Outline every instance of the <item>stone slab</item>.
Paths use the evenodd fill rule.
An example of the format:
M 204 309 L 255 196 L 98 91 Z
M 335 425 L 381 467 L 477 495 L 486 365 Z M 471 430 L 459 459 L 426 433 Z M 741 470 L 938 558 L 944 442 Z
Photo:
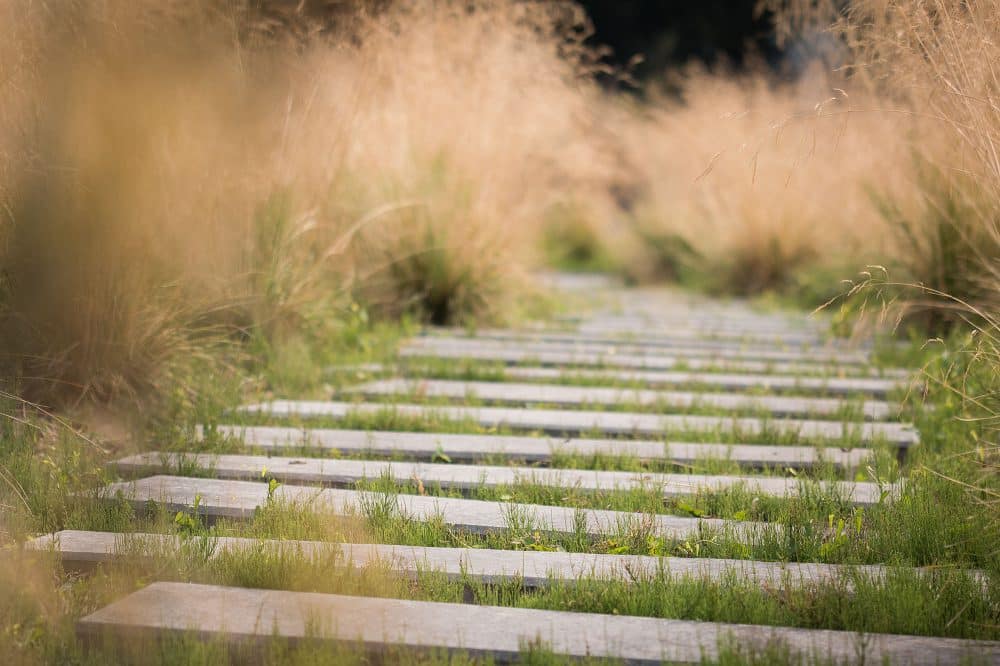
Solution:
M 198 552 L 209 552 L 211 558 L 227 552 L 266 551 L 313 557 L 332 556 L 338 564 L 360 568 L 374 564 L 404 576 L 424 572 L 439 572 L 454 580 L 470 580 L 490 584 L 517 580 L 526 587 L 537 588 L 553 583 L 570 584 L 584 578 L 630 583 L 665 576 L 675 579 L 722 581 L 736 578 L 772 588 L 780 589 L 834 582 L 849 586 L 859 577 L 864 580 L 881 581 L 892 570 L 878 565 L 854 566 L 807 563 L 766 562 L 743 560 L 531 551 L 341 543 L 288 540 L 267 540 L 227 537 L 181 537 L 166 534 L 97 532 L 66 530 L 33 539 L 24 545 L 29 550 L 55 552 L 67 568 L 83 569 L 124 557 L 153 557 L 193 545 Z M 969 572 L 975 577 L 985 579 L 981 572 Z
M 425 463 L 393 461 L 345 460 L 308 457 L 279 457 L 256 455 L 147 452 L 123 458 L 110 464 L 122 475 L 133 476 L 160 473 L 170 474 L 193 465 L 220 479 L 255 480 L 274 478 L 284 483 L 351 487 L 361 481 L 389 477 L 400 482 L 418 480 L 426 486 L 439 486 L 444 489 L 469 490 L 527 484 L 573 489 L 588 492 L 605 492 L 645 488 L 660 493 L 666 499 L 743 487 L 754 494 L 782 498 L 798 497 L 803 488 L 815 488 L 834 492 L 845 500 L 861 506 L 874 505 L 898 491 L 893 485 L 882 488 L 871 482 L 812 482 L 786 477 L 681 474 Z
M 738 374 L 628 370 L 598 370 L 521 366 L 514 365 L 504 368 L 504 376 L 511 379 L 546 380 L 568 380 L 579 379 L 591 381 L 600 380 L 608 383 L 621 382 L 638 382 L 652 387 L 697 385 L 733 391 L 761 390 L 786 392 L 790 394 L 818 393 L 841 396 L 860 395 L 869 395 L 875 398 L 884 398 L 891 392 L 905 387 L 907 382 L 894 379 L 868 378 L 804 377 L 768 374 Z
M 659 308 L 656 312 L 622 311 L 615 312 L 609 311 L 591 313 L 575 319 L 582 324 L 591 324 L 601 326 L 630 325 L 657 325 L 681 328 L 698 329 L 741 328 L 746 330 L 785 331 L 820 334 L 826 331 L 827 327 L 817 322 L 812 322 L 801 316 L 787 316 L 763 315 L 747 311 L 713 310 L 708 304 L 700 304 L 694 308 L 666 306 Z
M 504 660 L 517 660 L 525 644 L 539 643 L 558 654 L 584 658 L 614 658 L 637 664 L 698 663 L 717 658 L 722 645 L 735 645 L 744 650 L 762 650 L 777 643 L 794 655 L 843 663 L 951 664 L 972 658 L 988 664 L 1000 664 L 1000 642 L 994 642 L 729 624 L 419 601 L 238 588 L 168 582 L 154 583 L 79 620 L 78 633 L 95 638 L 170 635 L 186 632 L 233 641 L 263 641 L 274 637 L 341 641 L 376 649 L 390 647 L 452 650 Z
M 651 414 L 624 412 L 605 412 L 573 410 L 525 409 L 493 407 L 431 406 L 407 404 L 384 405 L 340 402 L 278 400 L 241 407 L 242 412 L 280 418 L 343 418 L 351 414 L 375 414 L 389 409 L 402 416 L 444 418 L 456 420 L 471 420 L 483 427 L 535 431 L 558 435 L 574 433 L 598 432 L 609 435 L 658 437 L 670 432 L 702 432 L 735 431 L 748 436 L 766 431 L 797 435 L 802 438 L 839 441 L 846 433 L 857 432 L 864 442 L 879 437 L 896 446 L 906 448 L 918 442 L 917 433 L 911 425 L 903 423 L 870 422 L 847 425 L 832 421 L 789 419 L 766 420 L 757 418 Z
M 704 358 L 734 360 L 777 361 L 811 363 L 829 363 L 841 365 L 862 365 L 870 363 L 869 353 L 858 351 L 815 349 L 806 350 L 796 349 L 783 350 L 774 346 L 763 349 L 759 348 L 725 347 L 708 348 L 690 345 L 665 348 L 658 346 L 647 346 L 623 340 L 613 344 L 586 342 L 569 342 L 517 340 L 511 341 L 463 337 L 423 336 L 408 339 L 406 343 L 410 348 L 435 349 L 517 349 L 533 353 L 562 352 L 608 356 L 617 354 L 638 356 L 670 354 L 687 358 Z
M 785 320 L 758 318 L 743 315 L 731 316 L 708 316 L 694 319 L 691 313 L 678 310 L 671 316 L 665 314 L 660 316 L 596 316 L 575 320 L 575 329 L 583 333 L 634 333 L 643 332 L 656 335 L 668 335 L 683 332 L 706 338 L 717 337 L 734 337 L 741 338 L 754 335 L 767 336 L 781 342 L 796 341 L 819 341 L 828 334 L 828 327 L 811 326 L 794 319 Z
M 708 459 L 730 460 L 751 468 L 778 467 L 802 468 L 824 463 L 846 468 L 857 468 L 873 455 L 870 449 L 859 448 L 846 450 L 835 447 L 819 449 L 815 447 L 673 442 L 658 441 L 428 433 L 296 428 L 276 426 L 254 426 L 220 425 L 215 429 L 221 434 L 240 438 L 250 447 L 276 452 L 304 448 L 348 454 L 364 454 L 388 457 L 398 455 L 424 460 L 433 460 L 440 452 L 455 461 L 479 461 L 485 458 L 499 456 L 535 463 L 550 463 L 554 455 L 567 454 L 586 456 L 628 456 L 644 461 L 670 461 L 680 464 L 695 464 Z
M 402 514 L 418 521 L 441 519 L 445 525 L 474 533 L 488 533 L 507 529 L 513 520 L 544 532 L 575 534 L 578 515 L 584 533 L 593 536 L 615 535 L 623 525 L 644 525 L 654 534 L 670 539 L 686 539 L 700 534 L 707 529 L 722 531 L 742 540 L 751 539 L 765 530 L 780 530 L 780 526 L 759 523 L 587 509 L 401 494 L 391 495 L 383 493 L 290 485 L 284 484 L 274 490 L 273 499 L 344 516 L 361 516 L 366 506 L 394 504 Z M 268 483 L 159 475 L 132 481 L 109 484 L 106 489 L 109 497 L 120 493 L 140 511 L 150 501 L 162 503 L 169 511 L 190 511 L 199 497 L 199 514 L 212 518 L 247 519 L 270 499 Z
M 651 370 L 688 370 L 816 376 L 847 377 L 879 377 L 902 378 L 908 376 L 909 372 L 899 369 L 881 369 L 852 366 L 848 367 L 817 363 L 703 358 L 684 358 L 675 356 L 631 355 L 617 354 L 599 355 L 588 353 L 562 352 L 532 352 L 521 349 L 500 347 L 475 349 L 434 347 L 403 347 L 398 351 L 401 358 L 430 358 L 468 360 L 513 364 L 531 364 L 551 366 L 594 366 Z
M 709 409 L 753 411 L 761 414 L 766 413 L 778 417 L 799 417 L 843 415 L 845 408 L 853 407 L 867 420 L 878 421 L 896 418 L 900 410 L 884 401 L 868 400 L 851 402 L 838 399 L 780 396 L 762 396 L 737 393 L 677 392 L 642 389 L 503 382 L 389 378 L 343 389 L 349 393 L 358 393 L 369 396 L 411 396 L 459 399 L 474 398 L 488 403 L 525 404 L 533 403 L 561 407 L 624 405 L 656 406 L 666 412 L 700 407 Z
M 470 331 L 459 328 L 434 327 L 424 330 L 422 334 L 431 339 L 444 339 L 449 338 L 514 342 L 542 342 L 572 344 L 631 345 L 669 349 L 681 347 L 712 349 L 772 349 L 786 347 L 796 349 L 815 349 L 821 351 L 870 351 L 871 342 L 856 342 L 837 339 L 825 340 L 795 340 L 787 342 L 778 339 L 752 335 L 745 338 L 703 338 L 682 333 L 677 335 L 651 336 L 642 334 L 608 335 L 581 333 L 564 330 L 510 329 L 487 328 Z

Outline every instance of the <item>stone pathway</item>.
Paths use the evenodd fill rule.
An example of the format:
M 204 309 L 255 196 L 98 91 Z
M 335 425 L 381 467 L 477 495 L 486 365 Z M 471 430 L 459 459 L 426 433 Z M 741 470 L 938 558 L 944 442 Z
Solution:
M 895 403 L 907 388 L 907 372 L 873 366 L 871 344 L 828 340 L 824 321 L 797 314 L 758 312 L 746 303 L 714 301 L 664 290 L 622 290 L 591 276 L 549 276 L 553 283 L 593 309 L 515 330 L 431 330 L 403 344 L 396 362 L 367 368 L 379 377 L 341 390 L 328 401 L 281 399 L 244 406 L 214 432 L 240 441 L 231 454 L 144 452 L 114 462 L 122 479 L 107 488 L 108 498 L 120 494 L 139 512 L 156 503 L 171 512 L 197 512 L 205 520 L 251 520 L 271 502 L 332 516 L 365 516 L 372 506 L 459 534 L 492 536 L 518 530 L 589 539 L 612 539 L 637 526 L 649 540 L 744 543 L 747 553 L 769 540 L 781 542 L 790 526 L 739 517 L 719 518 L 677 509 L 704 497 L 741 492 L 754 501 L 793 502 L 822 496 L 841 506 L 868 507 L 896 501 L 906 484 L 868 480 L 864 471 L 882 452 L 890 460 L 920 442 Z M 1000 663 L 1000 642 L 736 624 L 163 582 L 154 582 L 79 621 L 82 636 L 171 635 L 191 630 L 243 645 L 274 637 L 363 643 L 369 648 L 425 648 L 515 660 L 527 644 L 540 643 L 558 655 L 620 659 L 630 663 L 700 663 L 718 658 L 726 645 L 749 651 L 774 648 L 812 663 Z M 362 567 L 375 563 L 404 578 L 435 570 L 454 580 L 538 589 L 608 581 L 656 586 L 679 580 L 740 581 L 769 590 L 817 589 L 908 575 L 896 567 L 723 559 L 691 553 L 688 557 L 582 552 L 546 552 L 389 543 L 348 543 L 66 531 L 37 538 L 30 547 L 54 551 L 68 567 L 84 570 L 124 557 L 149 556 L 194 545 L 211 558 L 234 552 L 292 552 L 313 556 L 333 553 L 330 567 Z M 623 511 L 572 506 L 568 496 L 633 496 L 662 501 L 662 511 Z M 516 502 L 501 494 L 510 488 L 530 489 L 554 504 Z M 414 423 L 430 433 L 369 429 L 357 423 Z M 615 460 L 654 467 L 648 471 L 615 471 Z M 910 575 L 937 576 L 939 571 L 909 569 Z

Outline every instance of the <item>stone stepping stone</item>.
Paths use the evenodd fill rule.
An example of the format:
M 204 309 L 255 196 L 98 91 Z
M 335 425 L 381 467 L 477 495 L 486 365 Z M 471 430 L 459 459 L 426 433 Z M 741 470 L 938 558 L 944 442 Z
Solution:
M 891 569 L 876 565 L 834 565 L 807 563 L 764 562 L 745 560 L 482 549 L 476 548 L 428 547 L 374 544 L 351 544 L 315 541 L 269 540 L 229 537 L 181 537 L 169 534 L 100 532 L 66 530 L 29 540 L 25 545 L 28 550 L 57 553 L 65 567 L 84 570 L 123 557 L 153 557 L 174 552 L 194 543 L 199 552 L 209 552 L 211 558 L 223 553 L 257 552 L 261 550 L 310 557 L 335 556 L 344 564 L 361 568 L 369 565 L 384 566 L 395 573 L 409 575 L 430 571 L 443 573 L 453 580 L 467 579 L 488 584 L 517 580 L 527 588 L 544 587 L 554 582 L 573 583 L 582 578 L 627 582 L 650 579 L 662 574 L 672 578 L 724 581 L 734 576 L 757 584 L 779 589 L 836 582 L 850 586 L 854 577 L 877 581 L 884 580 Z M 973 576 L 982 577 L 981 572 L 970 572 Z
M 705 338 L 681 335 L 671 336 L 623 335 L 618 336 L 580 333 L 562 330 L 500 329 L 477 329 L 470 333 L 462 328 L 427 328 L 422 336 L 432 339 L 449 338 L 511 342 L 616 345 L 632 345 L 668 349 L 682 347 L 713 349 L 756 349 L 768 350 L 783 346 L 780 340 L 749 335 L 745 340 L 731 339 Z M 801 349 L 815 349 L 821 351 L 835 351 L 870 350 L 870 343 L 857 343 L 851 344 L 838 340 L 825 340 L 821 342 L 808 340 L 790 342 L 784 346 Z
M 820 326 L 812 326 L 802 320 L 790 319 L 756 318 L 743 315 L 726 315 L 697 317 L 688 311 L 677 310 L 672 316 L 605 316 L 576 319 L 576 330 L 585 333 L 631 333 L 638 332 L 670 335 L 674 331 L 684 331 L 704 337 L 739 337 L 749 335 L 766 335 L 775 336 L 780 340 L 818 340 L 828 334 L 828 328 Z
M 854 407 L 867 420 L 878 421 L 893 418 L 900 411 L 883 401 L 870 400 L 851 402 L 837 399 L 778 396 L 759 396 L 736 393 L 673 392 L 639 389 L 500 382 L 440 380 L 394 378 L 374 381 L 343 390 L 349 393 L 358 393 L 368 396 L 414 396 L 463 400 L 471 398 L 493 403 L 520 404 L 537 403 L 561 407 L 632 405 L 656 406 L 664 411 L 700 408 L 753 411 L 780 417 L 836 416 L 844 414 L 844 409 Z
M 579 313 L 562 315 L 556 318 L 576 318 L 583 321 L 635 321 L 675 323 L 679 325 L 709 323 L 719 321 L 770 324 L 784 324 L 802 329 L 826 330 L 829 318 L 816 316 L 797 310 L 763 312 L 743 304 L 721 303 L 713 299 L 681 300 L 642 297 L 638 299 L 632 299 L 627 291 L 617 292 L 614 302 Z
M 905 382 L 899 380 L 871 378 L 801 377 L 765 374 L 738 374 L 650 371 L 566 369 L 547 367 L 509 366 L 503 369 L 504 377 L 512 379 L 545 380 L 602 380 L 608 383 L 621 382 L 637 382 L 651 387 L 697 385 L 734 391 L 760 390 L 785 392 L 790 394 L 809 393 L 821 393 L 840 396 L 865 395 L 882 398 L 892 391 L 905 387 Z M 373 365 L 368 371 L 382 371 Z
M 746 349 L 739 347 L 708 348 L 695 346 L 679 346 L 666 349 L 623 341 L 613 344 L 582 342 L 512 341 L 462 337 L 424 336 L 409 339 L 406 343 L 408 348 L 429 349 L 464 349 L 471 350 L 514 349 L 534 353 L 556 352 L 593 355 L 605 357 L 619 354 L 629 356 L 655 356 L 667 353 L 688 358 L 707 358 L 719 360 L 737 360 L 824 363 L 843 365 L 864 365 L 870 363 L 869 353 L 857 351 L 823 350 L 784 350 L 773 347 L 766 349 Z
M 578 523 L 585 534 L 593 537 L 615 535 L 621 528 L 641 526 L 656 535 L 669 539 L 689 539 L 708 529 L 719 530 L 742 540 L 749 540 L 767 530 L 782 529 L 777 525 L 750 522 L 562 507 L 416 495 L 396 494 L 289 485 L 279 485 L 273 491 L 273 500 L 308 506 L 340 516 L 362 516 L 366 506 L 395 507 L 404 515 L 416 521 L 442 520 L 449 527 L 475 533 L 486 533 L 504 530 L 514 525 L 527 525 L 542 532 L 574 534 Z M 198 497 L 198 513 L 210 518 L 250 519 L 256 509 L 269 502 L 269 483 L 160 475 L 137 480 L 112 483 L 107 486 L 107 497 L 113 497 L 120 492 L 139 511 L 150 501 L 162 503 L 170 512 L 190 510 Z
M 583 291 L 589 294 L 602 291 L 619 290 L 623 287 L 621 279 L 606 274 L 594 273 L 545 272 L 534 275 L 536 280 L 548 288 L 563 291 Z
M 273 478 L 284 483 L 350 487 L 361 481 L 389 477 L 399 482 L 418 480 L 425 485 L 446 489 L 473 490 L 479 488 L 499 488 L 522 484 L 567 488 L 588 492 L 604 492 L 644 488 L 661 493 L 664 499 L 690 496 L 703 492 L 716 492 L 735 487 L 743 487 L 754 494 L 782 498 L 798 497 L 803 487 L 823 489 L 857 505 L 870 506 L 897 494 L 899 488 L 867 482 L 811 482 L 785 477 L 672 474 L 657 473 L 422 463 L 390 461 L 343 460 L 308 457 L 274 457 L 259 455 L 214 454 L 147 452 L 126 457 L 110 464 L 124 476 L 136 476 L 154 473 L 172 473 L 193 464 L 218 479 L 256 480 Z
M 472 421 L 485 428 L 507 428 L 556 434 L 599 432 L 608 435 L 659 437 L 669 432 L 704 432 L 735 431 L 749 436 L 766 432 L 792 434 L 804 439 L 824 439 L 837 441 L 854 432 L 864 441 L 881 438 L 898 447 L 905 448 L 918 442 L 917 433 L 911 424 L 876 422 L 845 424 L 829 421 L 783 419 L 769 420 L 756 418 L 649 414 L 625 412 L 604 412 L 577 410 L 526 409 L 491 407 L 362 404 L 342 402 L 278 400 L 241 407 L 241 412 L 279 418 L 343 418 L 351 414 L 376 414 L 390 410 L 399 415 L 413 417 L 430 417 Z
M 756 337 L 773 339 L 776 344 L 802 342 L 818 344 L 829 337 L 829 327 L 809 327 L 797 321 L 765 321 L 736 317 L 719 317 L 694 320 L 689 313 L 678 312 L 674 317 L 587 318 L 572 321 L 572 329 L 577 333 L 622 335 L 641 333 L 646 335 L 665 336 L 681 335 L 707 339 L 745 339 Z
M 687 327 L 682 325 L 658 326 L 656 332 L 652 332 L 649 325 L 636 325 L 631 328 L 604 328 L 582 322 L 569 326 L 565 324 L 553 325 L 526 325 L 517 330 L 541 337 L 553 336 L 569 336 L 575 339 L 591 339 L 595 341 L 620 342 L 624 340 L 647 341 L 651 344 L 661 341 L 668 341 L 676 344 L 765 345 L 773 347 L 822 347 L 830 344 L 828 332 L 818 330 L 814 332 L 802 331 L 796 332 L 793 325 L 778 331 L 755 331 L 737 327 L 727 327 L 721 330 L 716 326 L 708 332 L 703 328 Z M 469 334 L 463 329 L 456 329 L 457 334 Z M 866 343 L 857 343 L 857 347 L 864 348 Z M 484 337 L 490 337 L 488 333 Z
M 644 461 L 671 461 L 678 464 L 696 464 L 708 459 L 730 460 L 747 467 L 805 468 L 820 464 L 828 464 L 851 469 L 858 467 L 870 458 L 872 450 L 861 448 L 852 449 L 732 444 L 694 443 L 629 440 L 565 438 L 323 429 L 307 429 L 273 426 L 248 426 L 220 425 L 215 428 L 220 435 L 241 438 L 247 446 L 277 452 L 303 448 L 315 448 L 340 454 L 363 454 L 387 457 L 399 455 L 430 461 L 443 454 L 456 461 L 479 461 L 487 457 L 501 456 L 531 463 L 550 463 L 556 454 L 591 456 L 628 456 Z
M 720 646 L 737 645 L 742 650 L 761 650 L 778 645 L 801 659 L 849 663 L 950 664 L 967 660 L 971 663 L 1000 664 L 1000 642 L 729 624 L 447 603 L 240 588 L 158 581 L 79 620 L 78 635 L 98 641 L 133 635 L 174 635 L 187 632 L 233 642 L 256 642 L 273 638 L 326 640 L 383 649 L 389 647 L 454 651 L 502 660 L 518 660 L 525 644 L 540 643 L 557 654 L 583 658 L 613 658 L 636 664 L 698 663 L 719 658 Z
M 846 376 L 903 378 L 909 375 L 908 371 L 900 369 L 881 369 L 852 366 L 848 367 L 814 363 L 782 362 L 705 358 L 684 358 L 673 356 L 632 355 L 618 354 L 600 355 L 587 353 L 565 352 L 532 352 L 521 349 L 500 347 L 474 349 L 418 346 L 401 348 L 398 353 L 401 358 L 429 358 L 471 360 L 511 364 L 529 364 L 553 366 L 602 366 L 610 368 L 627 368 L 649 370 L 689 370 L 758 373 L 771 373 L 791 375 L 846 377 Z

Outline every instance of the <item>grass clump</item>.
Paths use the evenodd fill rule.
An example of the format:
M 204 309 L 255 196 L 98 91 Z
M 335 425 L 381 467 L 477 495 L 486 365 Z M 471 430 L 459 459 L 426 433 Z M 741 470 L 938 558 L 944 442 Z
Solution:
M 4 46 L 0 51 L 0 90 L 8 101 L 0 117 L 0 338 L 5 349 L 1 373 L 22 378 L 18 390 L 52 404 L 119 401 L 146 405 L 187 381 L 187 367 L 222 357 L 219 346 L 234 346 L 259 365 L 277 366 L 270 379 L 281 386 L 314 386 L 320 379 L 305 367 L 327 354 L 326 340 L 350 322 L 351 295 L 370 314 L 407 312 L 436 323 L 502 317 L 530 291 L 521 277 L 537 261 L 538 219 L 585 181 L 599 194 L 607 177 L 594 135 L 581 120 L 599 94 L 581 32 L 585 18 L 573 5 L 511 2 L 357 3 L 321 10 L 314 5 L 152 3 L 71 3 L 54 13 L 46 3 L 13 2 L 3 8 Z

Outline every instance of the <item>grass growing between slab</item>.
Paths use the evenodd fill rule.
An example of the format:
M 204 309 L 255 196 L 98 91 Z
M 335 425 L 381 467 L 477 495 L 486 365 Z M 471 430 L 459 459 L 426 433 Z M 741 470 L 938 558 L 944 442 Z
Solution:
M 662 355 L 671 357 L 670 363 L 648 367 L 646 363 L 625 365 L 608 360 L 587 363 L 577 362 L 560 362 L 558 366 L 567 368 L 570 373 L 574 370 L 653 371 L 721 373 L 792 375 L 811 378 L 855 378 L 891 376 L 892 368 L 881 367 L 876 364 L 869 366 L 856 366 L 821 363 L 772 361 L 743 361 L 736 359 L 719 360 L 675 358 L 673 354 L 666 353 Z M 549 367 L 554 364 L 544 362 L 538 356 L 525 355 L 510 363 L 490 357 L 476 358 L 473 351 L 468 356 L 449 358 L 437 356 L 430 350 L 415 349 L 400 358 L 400 362 L 410 364 L 449 361 L 460 363 L 480 361 L 490 364 Z M 753 369 L 747 369 L 746 363 L 753 363 Z M 655 361 L 659 357 L 647 357 Z
M 764 405 L 749 404 L 732 407 L 713 405 L 712 396 L 695 395 L 689 404 L 687 396 L 671 397 L 668 391 L 652 400 L 640 399 L 638 395 L 628 389 L 616 390 L 608 400 L 573 402 L 547 402 L 543 400 L 528 400 L 515 398 L 488 398 L 477 393 L 476 387 L 471 387 L 462 395 L 430 395 L 417 379 L 399 391 L 373 392 L 361 390 L 344 391 L 339 398 L 345 401 L 357 401 L 361 395 L 366 403 L 391 404 L 402 402 L 430 406 L 524 406 L 541 409 L 548 408 L 569 411 L 597 411 L 679 415 L 758 418 L 778 420 L 789 418 L 855 423 L 871 420 L 865 417 L 865 401 L 846 398 L 837 399 L 837 409 L 830 411 L 807 409 L 790 416 L 779 415 Z M 878 421 L 893 421 L 903 414 L 890 415 Z
M 354 461 L 421 462 L 446 465 L 455 463 L 533 469 L 562 469 L 666 474 L 747 475 L 833 481 L 870 481 L 895 482 L 899 477 L 898 459 L 894 447 L 873 450 L 862 468 L 842 468 L 822 458 L 824 450 L 818 449 L 821 460 L 809 467 L 778 465 L 754 466 L 749 470 L 727 454 L 717 457 L 706 455 L 687 462 L 665 459 L 644 459 L 630 452 L 628 440 L 621 440 L 621 453 L 575 453 L 565 449 L 564 443 L 554 439 L 552 457 L 547 460 L 527 460 L 502 453 L 488 453 L 466 460 L 440 446 L 429 455 L 415 456 L 406 451 L 377 449 L 359 450 L 344 450 L 319 446 L 308 441 L 283 445 L 279 449 L 244 443 L 236 437 L 220 437 L 214 441 L 204 441 L 175 453 L 164 451 L 146 471 L 192 476 L 212 476 L 212 465 L 200 465 L 194 455 L 237 454 L 287 458 L 307 458 Z M 663 444 L 665 452 L 669 452 L 671 444 Z
M 799 583 L 792 578 L 772 588 L 734 574 L 717 581 L 696 576 L 671 575 L 668 571 L 643 573 L 620 579 L 584 574 L 572 581 L 551 580 L 541 588 L 526 588 L 517 577 L 487 584 L 465 573 L 455 579 L 427 568 L 405 575 L 394 572 L 391 561 L 377 561 L 359 567 L 348 562 L 335 550 L 307 553 L 289 544 L 281 548 L 256 546 L 219 550 L 212 540 L 191 536 L 178 549 L 123 542 L 120 559 L 101 565 L 89 578 L 76 578 L 77 594 L 89 587 L 89 593 L 74 598 L 82 606 L 100 604 L 123 595 L 152 580 L 407 599 L 690 620 L 962 637 L 996 637 L 1000 632 L 979 627 L 992 619 L 996 600 L 983 591 L 982 584 L 957 571 L 945 571 L 924 575 L 905 570 L 889 572 L 883 579 L 849 569 L 825 583 Z M 899 613 L 877 613 L 877 608 L 896 608 Z
M 530 592 L 514 586 L 484 586 L 422 574 L 415 579 L 396 579 L 377 569 L 334 577 L 323 569 L 328 563 L 309 563 L 251 552 L 210 564 L 190 553 L 179 560 L 165 557 L 153 568 L 133 562 L 87 578 L 63 571 L 56 565 L 16 565 L 9 570 L 15 594 L 0 603 L 7 631 L 0 639 L 0 651 L 43 662 L 103 663 L 114 651 L 82 647 L 72 635 L 72 620 L 152 580 L 165 579 L 336 591 L 449 601 L 465 600 L 471 592 L 475 602 L 596 612 L 650 614 L 667 617 L 988 638 L 997 638 L 997 598 L 978 596 L 954 568 L 983 568 L 996 582 L 999 571 L 996 520 L 966 489 L 948 479 L 977 479 L 982 461 L 964 454 L 976 445 L 980 424 L 957 418 L 970 415 L 967 404 L 932 389 L 925 399 L 915 400 L 914 413 L 923 443 L 912 449 L 903 471 L 910 478 L 899 499 L 861 512 L 821 496 L 787 503 L 766 501 L 735 492 L 702 496 L 670 509 L 660 501 L 659 511 L 773 521 L 780 527 L 749 544 L 711 530 L 686 541 L 663 540 L 641 523 L 622 524 L 617 533 L 598 538 L 583 534 L 551 535 L 538 530 L 525 516 L 512 516 L 508 529 L 483 536 L 456 531 L 435 520 L 420 524 L 393 511 L 387 502 L 372 501 L 353 521 L 334 521 L 328 515 L 275 502 L 261 508 L 249 522 L 221 521 L 210 528 L 193 512 L 136 511 L 124 501 L 92 501 L 72 494 L 90 492 L 110 479 L 102 467 L 108 456 L 60 428 L 35 428 L 7 420 L 0 435 L 0 499 L 5 507 L 1 527 L 8 552 L 29 535 L 65 528 L 156 532 L 195 536 L 209 534 L 285 539 L 358 540 L 417 545 L 757 559 L 843 563 L 882 563 L 940 568 L 932 580 L 896 578 L 848 593 L 838 585 L 792 592 L 688 581 L 649 580 L 631 584 L 583 579 L 580 584 Z M 649 493 L 588 494 L 520 484 L 511 488 L 477 491 L 480 498 L 640 510 L 651 508 Z M 472 423 L 429 418 L 411 419 L 390 410 L 373 415 L 354 415 L 347 422 L 363 429 L 490 432 Z M 198 663 L 226 657 L 228 649 L 178 642 L 152 652 L 149 661 Z M 218 402 L 178 406 L 178 423 L 218 422 L 223 414 Z M 645 466 L 627 459 L 564 456 L 556 464 L 584 468 Z M 316 648 L 298 652 L 275 648 L 281 660 L 321 663 L 332 653 Z M 211 433 L 203 443 L 206 450 L 240 450 L 240 441 Z M 863 474 L 886 480 L 896 467 L 890 455 Z M 192 447 L 180 428 L 169 430 L 171 449 Z M 758 657 L 735 651 L 724 654 L 719 663 L 745 663 Z M 542 663 L 560 663 L 542 650 Z M 349 653 L 336 664 L 356 658 Z
M 504 424 L 486 426 L 469 417 L 455 417 L 448 413 L 450 405 L 428 405 L 418 414 L 406 413 L 396 405 L 387 402 L 372 410 L 352 408 L 343 417 L 319 415 L 297 415 L 281 416 L 269 414 L 265 411 L 253 412 L 240 411 L 227 415 L 226 423 L 234 425 L 278 425 L 292 427 L 451 433 L 456 434 L 541 434 L 536 430 L 517 428 Z M 792 445 L 823 447 L 827 446 L 847 449 L 880 447 L 888 444 L 880 434 L 866 440 L 861 431 L 863 423 L 843 422 L 840 437 L 802 436 L 792 429 L 779 427 L 784 418 L 761 418 L 758 430 L 748 430 L 735 423 L 726 423 L 733 417 L 726 415 L 715 428 L 690 429 L 682 427 L 662 427 L 657 434 L 659 438 L 669 441 L 699 442 L 729 444 Z M 552 434 L 557 436 L 608 439 L 609 434 L 596 427 L 563 428 Z M 627 441 L 628 435 L 611 433 L 610 437 Z M 650 435 L 635 432 L 635 439 L 648 439 Z
M 790 395 L 822 398 L 827 397 L 859 402 L 871 398 L 871 394 L 861 390 L 842 394 L 822 387 L 804 386 L 785 387 L 779 386 L 753 386 L 736 389 L 722 389 L 718 384 L 690 379 L 679 381 L 663 381 L 654 378 L 658 375 L 709 375 L 713 373 L 689 372 L 678 370 L 653 370 L 534 367 L 525 365 L 524 370 L 545 370 L 544 376 L 534 377 L 521 374 L 514 367 L 487 361 L 440 359 L 404 359 L 394 363 L 359 369 L 346 367 L 337 369 L 339 373 L 353 378 L 353 383 L 400 376 L 418 379 L 446 379 L 455 380 L 552 384 L 572 386 L 629 389 L 658 389 L 676 391 L 736 393 L 761 396 Z M 892 361 L 893 356 L 875 354 L 872 363 L 890 369 L 920 366 L 920 360 L 899 364 Z M 906 397 L 910 379 L 900 378 L 900 387 L 890 390 L 885 398 L 891 402 L 899 402 Z M 756 377 L 789 379 L 785 377 L 753 372 L 725 373 Z
M 575 530 L 565 534 L 553 534 L 541 529 L 530 514 L 511 508 L 506 528 L 483 534 L 467 532 L 448 526 L 439 515 L 418 521 L 402 513 L 397 503 L 397 492 L 394 486 L 387 492 L 375 492 L 345 518 L 331 516 L 310 503 L 290 503 L 276 495 L 256 510 L 250 523 L 220 519 L 212 527 L 219 534 L 260 538 L 329 539 L 350 541 L 362 538 L 387 543 L 422 546 L 486 547 L 507 550 L 557 550 L 619 554 L 658 555 L 858 564 L 888 563 L 903 566 L 936 566 L 995 569 L 995 553 L 989 552 L 989 541 L 964 532 L 935 529 L 929 506 L 905 501 L 864 509 L 849 507 L 822 494 L 784 502 L 768 502 L 750 494 L 726 493 L 699 496 L 693 500 L 677 500 L 675 511 L 693 517 L 708 517 L 731 512 L 733 520 L 768 519 L 772 522 L 749 537 L 705 526 L 697 535 L 683 539 L 666 538 L 657 533 L 654 523 L 641 517 L 623 517 L 610 533 L 599 536 L 588 534 L 580 505 Z M 154 501 L 134 507 L 121 496 L 102 500 L 119 522 L 110 527 L 108 518 L 88 512 L 64 527 L 74 529 L 163 532 L 176 529 L 184 533 L 201 533 L 207 527 L 197 506 L 173 513 Z M 618 493 L 615 498 L 622 508 L 649 509 L 657 499 L 641 493 Z M 490 492 L 490 497 L 499 501 L 547 499 L 538 494 L 521 497 Z M 550 500 L 572 506 L 570 495 Z M 947 540 L 963 536 L 969 537 L 957 545 Z M 663 512 L 662 500 L 654 507 Z

